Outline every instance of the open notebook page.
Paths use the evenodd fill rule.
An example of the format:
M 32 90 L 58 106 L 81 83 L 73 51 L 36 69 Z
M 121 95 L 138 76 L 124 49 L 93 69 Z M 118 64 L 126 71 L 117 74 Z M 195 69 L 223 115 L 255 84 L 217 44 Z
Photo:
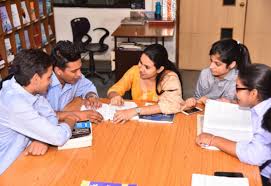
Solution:
M 212 176 L 200 174 L 192 174 L 192 186 L 249 186 L 249 182 L 247 178 L 238 178 L 228 177 L 216 176 Z
M 132 108 L 136 108 L 137 106 L 137 104 L 133 102 L 131 102 L 125 101 L 123 106 L 114 106 L 109 104 L 105 104 L 103 103 L 101 107 L 96 110 L 98 112 L 103 116 L 104 120 L 113 120 L 114 115 L 117 109 L 118 110 L 123 110 Z M 83 105 L 82 105 L 80 110 L 89 110 Z M 138 116 L 136 116 L 131 119 L 138 119 Z
M 204 116 L 204 128 L 215 129 L 227 129 L 245 131 L 252 131 L 252 127 L 251 114 L 250 110 L 246 108 L 241 108 L 237 105 L 235 104 L 228 103 L 212 100 L 207 100 Z

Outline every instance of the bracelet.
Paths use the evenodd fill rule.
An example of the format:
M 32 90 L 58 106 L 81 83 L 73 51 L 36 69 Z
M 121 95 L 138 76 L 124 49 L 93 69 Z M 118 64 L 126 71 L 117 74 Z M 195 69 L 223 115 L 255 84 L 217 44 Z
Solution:
M 208 146 L 211 146 L 213 140 L 216 136 L 214 134 L 209 142 Z

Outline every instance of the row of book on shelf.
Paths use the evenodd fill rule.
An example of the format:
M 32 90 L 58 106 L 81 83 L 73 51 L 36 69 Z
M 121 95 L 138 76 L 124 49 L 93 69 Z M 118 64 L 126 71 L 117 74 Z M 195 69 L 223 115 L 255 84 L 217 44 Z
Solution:
M 37 49 L 38 48 L 45 46 L 48 42 L 48 40 L 45 31 L 44 25 L 42 22 L 40 25 L 40 32 L 38 25 L 35 26 L 33 32 L 34 43 Z M 13 61 L 14 57 L 14 51 L 11 44 L 10 39 L 8 37 L 4 39 L 5 46 L 7 58 L 7 62 L 10 63 Z M 15 33 L 15 37 L 16 51 L 19 52 L 23 48 L 19 34 L 20 33 Z M 28 30 L 24 30 L 24 36 L 26 49 L 30 49 L 31 47 Z M 53 36 L 53 33 L 51 28 L 49 24 L 48 27 L 49 36 L 50 40 Z M 0 69 L 4 68 L 4 65 L 1 66 L 1 62 L 0 64 Z
M 31 1 L 30 4 L 30 15 L 29 15 L 25 1 L 21 1 L 21 5 L 20 8 L 22 12 L 22 18 L 23 24 L 28 24 L 32 20 L 33 21 L 37 20 L 35 10 L 35 5 L 34 1 Z M 12 25 L 7 11 L 6 6 L 1 6 L 0 9 L 0 14 L 2 22 L 2 28 L 4 32 L 8 32 L 12 30 Z M 21 25 L 21 24 L 18 11 L 17 4 L 13 3 L 15 4 L 11 4 L 11 10 L 13 25 L 14 28 L 22 26 Z M 51 5 L 51 0 L 46 0 L 46 10 L 47 14 L 50 14 L 52 12 Z M 43 0 L 39 0 L 39 16 L 42 17 L 44 16 L 43 7 Z M 31 20 L 30 20 L 30 16 L 31 16 Z

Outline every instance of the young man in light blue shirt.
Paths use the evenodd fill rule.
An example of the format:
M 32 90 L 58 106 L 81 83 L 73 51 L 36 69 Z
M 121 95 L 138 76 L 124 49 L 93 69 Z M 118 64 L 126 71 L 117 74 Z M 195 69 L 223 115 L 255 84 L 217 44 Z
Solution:
M 52 62 L 49 56 L 45 53 L 36 49 L 31 49 L 29 50 L 24 50 L 17 54 L 13 62 L 14 68 L 14 76 L 9 80 L 4 81 L 0 94 L 0 163 L 0 174 L 2 174 L 16 159 L 19 155 L 21 153 L 25 150 L 25 154 L 42 155 L 47 151 L 48 147 L 47 143 L 58 146 L 62 145 L 71 137 L 71 130 L 78 119 L 74 114 L 66 115 L 66 118 L 62 118 L 63 122 L 59 124 L 55 113 L 46 99 L 39 94 L 45 94 L 51 81 L 52 69 Z
M 54 110 L 56 111 L 58 116 L 62 117 L 64 107 L 69 103 L 76 97 L 84 98 L 85 103 L 87 106 L 97 108 L 101 106 L 101 104 L 98 99 L 97 91 L 95 85 L 89 80 L 81 73 L 81 66 L 82 66 L 80 53 L 76 46 L 70 41 L 59 41 L 56 45 L 52 52 L 52 57 L 54 61 L 53 73 L 52 78 L 52 82 L 48 90 L 46 97 L 49 102 Z M 102 121 L 102 116 L 97 112 L 93 110 L 81 112 L 73 112 L 77 115 L 82 119 L 88 119 L 94 123 L 98 123 Z

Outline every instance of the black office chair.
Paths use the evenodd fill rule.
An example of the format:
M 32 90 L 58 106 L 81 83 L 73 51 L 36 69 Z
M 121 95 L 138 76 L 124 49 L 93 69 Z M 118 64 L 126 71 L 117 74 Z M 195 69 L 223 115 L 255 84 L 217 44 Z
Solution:
M 103 80 L 103 83 L 107 83 L 106 82 L 105 78 L 101 76 L 102 75 L 97 72 L 96 73 L 94 58 L 94 54 L 97 53 L 102 53 L 108 50 L 108 45 L 104 43 L 105 38 L 109 36 L 109 32 L 107 29 L 103 28 L 96 28 L 92 31 L 101 30 L 105 32 L 105 34 L 100 38 L 99 43 L 91 43 L 92 39 L 88 34 L 88 33 L 90 29 L 90 24 L 88 19 L 84 17 L 80 17 L 72 20 L 71 19 L 71 24 L 73 36 L 73 41 L 80 49 L 81 53 L 88 52 L 89 56 L 89 72 L 85 75 L 94 77 L 95 76 Z

